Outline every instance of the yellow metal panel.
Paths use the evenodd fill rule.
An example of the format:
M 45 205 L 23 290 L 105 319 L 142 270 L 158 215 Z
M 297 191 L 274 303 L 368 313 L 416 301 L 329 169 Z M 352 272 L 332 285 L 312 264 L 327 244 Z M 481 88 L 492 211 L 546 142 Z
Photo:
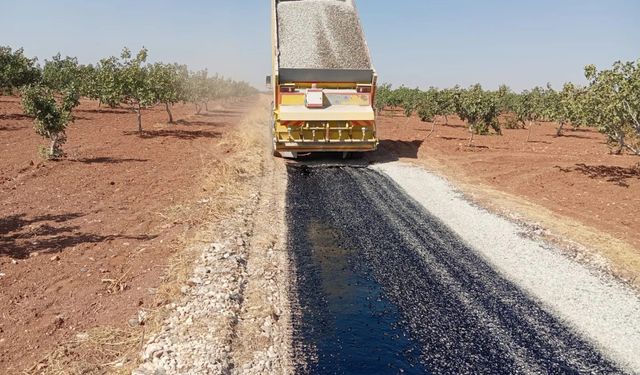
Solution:
M 305 98 L 304 94 L 296 95 L 292 95 L 288 94 L 290 95 L 282 95 L 281 100 L 281 105 L 286 106 L 304 106 L 305 102 Z

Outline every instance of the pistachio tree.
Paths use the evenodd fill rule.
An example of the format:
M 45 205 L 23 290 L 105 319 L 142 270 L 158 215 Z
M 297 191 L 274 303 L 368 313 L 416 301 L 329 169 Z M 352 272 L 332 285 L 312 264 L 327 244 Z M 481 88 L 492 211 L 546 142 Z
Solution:
M 640 60 L 633 62 L 616 62 L 611 69 L 599 71 L 594 65 L 590 65 L 585 68 L 585 75 L 589 82 L 588 91 L 586 95 L 586 103 L 583 114 L 587 121 L 597 128 L 608 137 L 609 144 L 617 148 L 614 152 L 619 154 L 626 149 L 635 154 L 640 154 Z
M 458 90 L 455 95 L 456 114 L 464 121 L 468 121 L 470 135 L 469 146 L 473 146 L 474 134 L 487 134 L 490 128 L 494 130 L 498 135 L 502 134 L 498 120 L 499 112 L 498 100 L 495 94 L 488 91 L 484 91 L 480 85 L 476 84 L 465 90 Z
M 391 84 L 383 84 L 378 86 L 376 90 L 374 107 L 377 114 L 381 114 L 383 110 L 384 110 L 390 106 L 390 101 L 392 93 L 392 88 Z
M 40 85 L 26 86 L 22 92 L 22 103 L 25 114 L 34 117 L 34 121 L 36 133 L 45 138 L 49 141 L 49 146 L 41 150 L 43 155 L 49 159 L 56 159 L 63 156 L 62 146 L 66 141 L 66 127 L 75 120 L 71 111 L 79 104 L 79 93 L 75 90 L 63 90 L 59 99 L 56 99 L 53 89 Z
M 184 102 L 188 99 L 187 95 L 188 69 L 185 65 L 173 64 L 156 63 L 149 67 L 149 82 L 154 98 L 155 102 L 163 104 L 168 115 L 170 124 L 174 122 L 173 115 L 170 108 L 175 104 L 180 102 Z
M 23 49 L 18 49 L 14 51 L 11 47 L 0 46 L 0 94 L 6 93 L 10 93 L 14 90 L 23 86 L 33 84 L 39 82 L 41 78 L 41 72 L 37 64 L 37 59 L 25 56 Z
M 120 98 L 121 102 L 133 110 L 137 116 L 137 124 L 138 132 L 142 133 L 142 109 L 149 106 L 156 104 L 156 96 L 155 96 L 150 75 L 150 70 L 146 63 L 148 55 L 148 49 L 142 48 L 134 57 L 129 49 L 125 48 L 122 53 L 117 74 L 120 85 Z
M 569 124 L 575 128 L 584 124 L 584 117 L 583 113 L 585 108 L 586 90 L 571 83 L 565 83 L 562 90 L 557 92 L 554 96 L 554 100 L 549 102 L 549 109 L 551 112 L 551 120 L 559 124 L 556 132 L 556 136 L 563 136 L 564 127 Z
M 117 57 L 112 56 L 107 58 L 101 59 L 97 65 L 92 78 L 91 89 L 87 90 L 91 99 L 98 100 L 99 105 L 105 104 L 112 108 L 119 106 L 123 102 L 122 79 L 121 71 L 122 67 Z
M 187 84 L 187 101 L 195 105 L 197 115 L 200 114 L 203 108 L 202 103 L 207 100 L 208 95 L 207 90 L 208 73 L 207 70 L 203 70 L 196 72 L 191 72 L 188 79 Z

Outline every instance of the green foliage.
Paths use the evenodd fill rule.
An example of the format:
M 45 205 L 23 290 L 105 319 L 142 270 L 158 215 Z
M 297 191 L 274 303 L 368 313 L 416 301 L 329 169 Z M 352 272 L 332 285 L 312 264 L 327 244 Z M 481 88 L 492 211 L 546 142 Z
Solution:
M 557 132 L 558 137 L 562 135 L 564 125 L 570 124 L 575 128 L 585 124 L 585 119 L 584 112 L 586 108 L 586 89 L 576 86 L 571 83 L 566 83 L 561 91 L 554 94 L 549 102 L 550 119 L 560 124 Z
M 585 95 L 582 116 L 584 121 L 595 126 L 603 133 L 608 136 L 609 144 L 617 146 L 616 153 L 621 153 L 625 148 L 636 154 L 640 154 L 640 60 L 633 62 L 615 62 L 612 69 L 599 71 L 592 65 L 585 67 L 585 75 L 589 82 L 588 91 Z
M 402 86 L 394 91 L 393 95 L 398 106 L 402 108 L 405 116 L 409 117 L 414 114 L 417 110 L 422 99 L 422 93 L 418 88 L 412 89 Z
M 62 92 L 62 98 L 57 102 L 52 89 L 39 85 L 25 87 L 22 92 L 22 103 L 26 114 L 34 117 L 34 121 L 36 133 L 50 141 L 49 147 L 43 151 L 45 156 L 50 159 L 58 158 L 63 156 L 62 146 L 66 141 L 66 128 L 68 124 L 74 121 L 72 111 L 79 103 L 79 96 L 77 92 L 73 90 L 67 90 Z
M 90 88 L 87 92 L 89 93 L 89 98 L 94 99 L 113 108 L 117 107 L 123 101 L 121 75 L 120 73 L 121 67 L 117 58 L 112 56 L 112 57 L 101 59 L 96 68 Z
M 200 104 L 206 101 L 208 97 L 208 73 L 206 69 L 201 71 L 195 72 L 190 73 L 187 83 L 187 98 L 189 102 L 193 103 L 196 107 L 197 113 L 201 112 L 202 108 Z
M 456 112 L 461 119 L 468 122 L 471 135 L 470 144 L 473 140 L 473 134 L 488 134 L 490 128 L 500 135 L 501 129 L 498 120 L 499 113 L 498 99 L 495 93 L 483 90 L 480 84 L 476 84 L 465 90 L 459 90 L 455 95 L 455 102 Z
M 37 59 L 33 58 L 29 58 L 25 56 L 22 49 L 18 49 L 14 51 L 9 47 L 0 46 L 0 94 L 5 93 L 11 93 L 14 89 L 39 82 L 41 78 L 41 73 L 39 68 L 36 63 Z
M 375 106 L 376 113 L 380 114 L 382 111 L 390 106 L 390 101 L 393 93 L 391 84 L 383 84 L 378 86 L 376 90 L 374 108 Z
M 188 69 L 185 65 L 156 63 L 149 67 L 149 81 L 155 102 L 164 103 L 169 116 L 169 122 L 173 123 L 173 117 L 170 108 L 174 104 L 187 101 L 187 93 Z
M 130 105 L 137 110 L 141 108 L 155 104 L 156 97 L 151 84 L 150 69 L 145 65 L 148 55 L 148 50 L 145 48 L 141 49 L 134 57 L 131 52 L 126 47 L 121 54 L 121 60 L 119 63 L 118 76 L 120 84 L 122 102 Z
M 521 94 L 514 97 L 511 102 L 511 108 L 517 120 L 525 126 L 528 124 L 530 126 L 542 117 L 545 104 L 544 94 L 544 88 L 536 87 L 531 90 L 524 90 Z

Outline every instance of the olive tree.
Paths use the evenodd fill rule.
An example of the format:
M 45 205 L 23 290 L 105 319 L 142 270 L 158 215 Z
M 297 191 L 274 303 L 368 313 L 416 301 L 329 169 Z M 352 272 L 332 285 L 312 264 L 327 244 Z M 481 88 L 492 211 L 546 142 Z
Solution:
M 74 121 L 72 111 L 79 103 L 79 96 L 76 90 L 64 90 L 60 98 L 57 101 L 52 89 L 40 85 L 28 86 L 22 91 L 22 102 L 25 114 L 29 115 L 34 117 L 35 129 L 37 134 L 49 140 L 49 144 L 48 148 L 43 148 L 42 152 L 45 157 L 49 159 L 56 159 L 63 156 L 62 146 L 66 141 L 66 129 L 69 123 Z

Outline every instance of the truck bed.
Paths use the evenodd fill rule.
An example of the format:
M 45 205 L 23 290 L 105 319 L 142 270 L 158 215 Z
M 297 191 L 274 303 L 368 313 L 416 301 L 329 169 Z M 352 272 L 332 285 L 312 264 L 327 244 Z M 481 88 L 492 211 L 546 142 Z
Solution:
M 333 79 L 328 81 L 353 81 L 354 73 L 357 81 L 371 81 L 373 71 L 369 52 L 355 6 L 352 1 L 332 0 L 279 0 L 276 5 L 278 61 L 277 62 L 281 79 L 288 81 L 308 82 L 321 80 L 318 74 L 323 76 L 330 75 Z

